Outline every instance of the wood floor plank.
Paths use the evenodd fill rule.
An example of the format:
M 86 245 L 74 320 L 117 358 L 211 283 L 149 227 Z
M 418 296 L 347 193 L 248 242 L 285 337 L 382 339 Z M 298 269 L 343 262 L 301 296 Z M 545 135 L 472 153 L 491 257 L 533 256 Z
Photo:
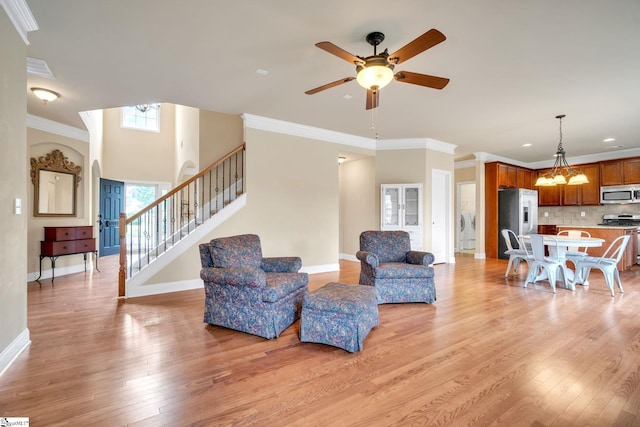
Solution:
M 523 287 L 527 268 L 505 279 L 506 260 L 478 260 L 462 254 L 455 264 L 435 265 L 437 296 L 435 304 L 388 304 L 379 306 L 380 324 L 369 333 L 362 352 L 352 354 L 331 346 L 299 342 L 299 321 L 284 331 L 278 339 L 270 340 L 203 323 L 204 293 L 202 289 L 124 300 L 117 299 L 117 257 L 101 258 L 102 273 L 93 271 L 58 277 L 55 283 L 28 283 L 28 325 L 33 343 L 0 378 L 0 416 L 27 416 L 33 425 L 157 426 L 162 425 L 245 425 L 249 426 L 316 425 L 507 425 L 511 426 L 640 425 L 640 297 L 640 268 L 621 273 L 626 293 L 611 297 L 600 272 L 592 272 L 589 286 L 570 291 L 559 287 L 555 296 L 547 282 Z M 331 281 L 358 283 L 359 263 L 341 260 L 341 271 L 311 275 L 309 287 L 312 291 Z

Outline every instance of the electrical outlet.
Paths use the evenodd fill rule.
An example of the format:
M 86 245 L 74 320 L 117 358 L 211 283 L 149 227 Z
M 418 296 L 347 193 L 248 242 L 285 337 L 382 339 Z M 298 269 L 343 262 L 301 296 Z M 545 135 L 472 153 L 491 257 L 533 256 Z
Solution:
M 586 213 L 584 212 L 582 212 L 580 213 L 581 217 L 585 217 L 586 215 Z
M 548 217 L 549 215 L 549 213 L 545 211 L 544 213 L 544 217 Z

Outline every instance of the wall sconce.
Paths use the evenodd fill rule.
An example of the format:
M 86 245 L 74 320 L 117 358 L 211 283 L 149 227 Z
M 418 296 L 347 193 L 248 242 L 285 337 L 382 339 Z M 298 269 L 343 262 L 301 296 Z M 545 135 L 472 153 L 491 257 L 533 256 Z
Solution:
M 341 156 L 339 157 L 338 158 L 338 163 L 341 164 L 345 162 L 346 158 L 346 157 Z
M 35 87 L 30 88 L 36 96 L 41 100 L 42 100 L 46 106 L 47 102 L 53 101 L 60 97 L 60 94 L 56 92 L 47 89 Z

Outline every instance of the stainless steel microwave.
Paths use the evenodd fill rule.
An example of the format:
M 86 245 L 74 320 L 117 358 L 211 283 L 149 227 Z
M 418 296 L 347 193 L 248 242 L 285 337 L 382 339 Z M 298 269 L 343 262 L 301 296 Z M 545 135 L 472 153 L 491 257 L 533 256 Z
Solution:
M 601 204 L 613 204 L 636 203 L 640 203 L 640 186 L 622 185 L 624 186 L 602 186 L 600 189 L 600 200 Z

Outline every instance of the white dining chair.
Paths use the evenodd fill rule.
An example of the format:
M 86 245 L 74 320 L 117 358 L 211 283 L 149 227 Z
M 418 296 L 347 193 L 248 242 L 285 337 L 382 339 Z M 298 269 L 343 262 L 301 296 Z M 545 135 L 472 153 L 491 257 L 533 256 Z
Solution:
M 546 272 L 550 284 L 555 295 L 556 291 L 556 282 L 558 278 L 558 271 L 562 272 L 562 277 L 565 288 L 569 288 L 568 284 L 565 260 L 558 256 L 558 241 L 553 237 L 546 237 L 554 243 L 547 245 L 552 247 L 556 251 L 550 250 L 549 252 L 555 254 L 550 256 L 545 256 L 545 245 L 543 235 L 533 234 L 529 236 L 531 247 L 533 260 L 529 265 L 529 272 L 524 286 L 527 287 L 527 283 L 533 283 L 540 279 L 538 274 L 539 270 Z
M 557 233 L 557 236 L 566 236 L 572 238 L 579 238 L 586 237 L 590 239 L 591 235 L 588 231 L 582 230 L 576 230 L 572 229 L 570 230 L 563 230 Z M 575 247 L 568 247 L 565 253 L 566 257 L 573 262 L 572 257 L 581 257 L 587 255 L 587 247 L 573 246 Z
M 529 255 L 525 249 L 525 247 L 513 231 L 509 229 L 502 229 L 501 233 L 505 241 L 507 249 L 504 253 L 509 256 L 508 264 L 505 273 L 505 277 L 509 277 L 510 272 L 513 264 L 513 273 L 516 274 L 520 261 L 524 260 L 528 264 L 530 259 Z M 513 247 L 514 243 L 519 247 Z
M 592 268 L 596 268 L 602 271 L 607 285 L 613 298 L 614 294 L 614 281 L 618 286 L 620 292 L 624 292 L 621 282 L 617 265 L 621 259 L 625 249 L 630 239 L 630 235 L 624 235 L 617 238 L 613 241 L 601 257 L 595 257 L 587 256 L 576 259 L 576 275 L 580 275 L 580 279 L 584 284 L 588 284 L 588 277 Z

